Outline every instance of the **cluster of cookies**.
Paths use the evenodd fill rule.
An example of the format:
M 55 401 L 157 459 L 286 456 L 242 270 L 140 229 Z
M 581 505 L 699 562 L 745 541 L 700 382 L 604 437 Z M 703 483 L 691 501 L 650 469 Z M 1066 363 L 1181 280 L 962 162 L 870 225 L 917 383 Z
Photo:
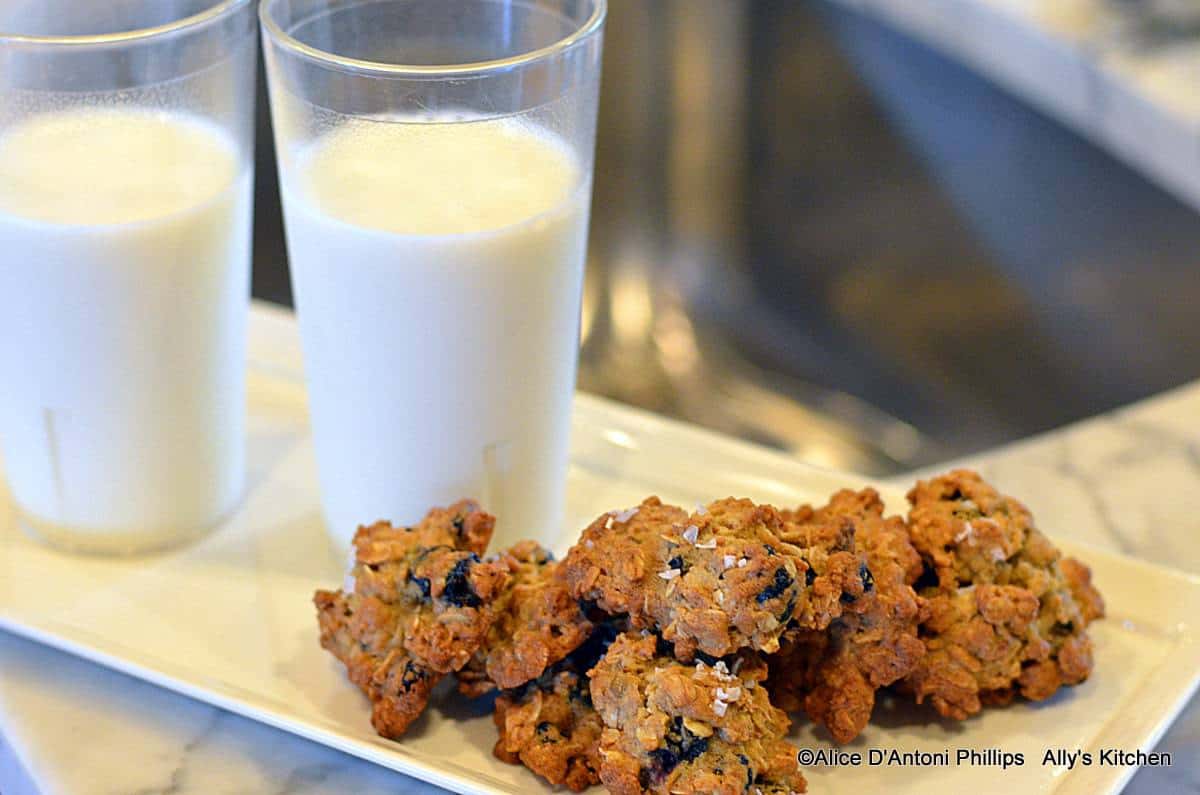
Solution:
M 802 710 L 844 744 L 860 734 L 871 716 L 877 691 L 889 686 L 956 720 L 1020 696 L 1038 701 L 1087 678 L 1093 665 L 1086 625 L 1104 612 L 1086 566 L 1061 554 L 1035 527 L 1024 505 L 1000 494 L 970 471 L 956 471 L 914 487 L 908 517 L 887 517 L 875 491 L 840 491 L 823 507 L 782 510 L 740 499 L 723 499 L 689 512 L 652 497 L 631 509 L 606 513 L 589 526 L 561 563 L 531 541 L 483 558 L 495 520 L 470 501 L 432 511 L 413 528 L 380 523 L 358 530 L 352 579 L 342 591 L 316 593 L 321 639 L 373 704 L 372 723 L 381 735 L 397 739 L 422 712 L 436 683 L 453 673 L 460 692 L 475 698 L 495 691 L 496 756 L 577 791 L 600 782 L 617 795 L 651 792 L 780 795 L 805 791 L 795 749 L 785 741 L 791 712 Z

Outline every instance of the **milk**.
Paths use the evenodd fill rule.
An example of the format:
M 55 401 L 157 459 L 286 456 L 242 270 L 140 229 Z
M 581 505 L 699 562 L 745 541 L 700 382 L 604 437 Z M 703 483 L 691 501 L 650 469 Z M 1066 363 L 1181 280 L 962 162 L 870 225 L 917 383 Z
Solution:
M 133 110 L 74 110 L 36 116 L 0 132 L 0 432 L 0 445 L 9 487 L 20 517 L 40 533 L 83 548 L 135 548 L 207 528 L 237 506 L 244 478 L 244 344 L 249 270 L 251 177 L 231 140 L 219 130 L 191 117 Z
M 285 173 L 284 207 L 295 296 L 300 319 L 323 504 L 328 526 L 343 550 L 357 525 L 383 518 L 404 524 L 416 522 L 430 506 L 472 496 L 500 518 L 493 548 L 526 536 L 554 541 L 562 516 L 590 187 L 570 149 L 552 134 L 514 120 L 461 123 L 409 123 L 358 120 L 347 122 L 295 154 Z

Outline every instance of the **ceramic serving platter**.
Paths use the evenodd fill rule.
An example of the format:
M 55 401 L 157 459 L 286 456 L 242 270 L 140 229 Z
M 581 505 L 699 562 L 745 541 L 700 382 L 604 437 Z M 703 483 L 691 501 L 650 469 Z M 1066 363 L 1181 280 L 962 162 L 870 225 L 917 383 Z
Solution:
M 284 317 L 258 318 L 250 380 L 250 484 L 243 507 L 231 520 L 196 545 L 165 555 L 123 561 L 61 555 L 27 540 L 7 517 L 0 526 L 0 627 L 193 697 L 465 794 L 551 792 L 526 770 L 499 762 L 490 755 L 495 736 L 487 708 L 444 692 L 401 743 L 380 739 L 370 728 L 368 705 L 346 679 L 339 665 L 318 647 L 311 592 L 340 583 L 343 575 L 319 519 L 315 469 L 292 325 Z M 1096 673 L 1092 680 L 1041 705 L 1019 704 L 958 724 L 941 722 L 925 710 L 884 702 L 868 731 L 847 749 L 864 755 L 863 765 L 809 765 L 810 793 L 945 793 L 993 791 L 1000 775 L 1008 792 L 1100 793 L 1117 791 L 1133 772 L 1131 766 L 1099 764 L 1102 749 L 1150 750 L 1192 693 L 1200 676 L 1200 579 L 1062 541 L 1063 548 L 1089 562 L 1108 601 L 1110 617 L 1095 627 Z M 568 546 L 578 529 L 604 510 L 632 505 L 651 493 L 686 506 L 736 494 L 783 505 L 821 500 L 837 488 L 863 485 L 863 478 L 815 469 L 778 454 L 581 394 L 576 403 L 568 517 L 559 546 Z M 948 752 L 952 764 L 928 766 L 869 765 L 870 750 Z M 1042 764 L 1047 749 L 1088 750 L 1095 760 L 1089 767 Z M 793 733 L 797 746 L 815 752 L 834 748 L 827 736 L 801 720 Z M 955 764 L 960 748 L 998 761 L 1003 753 L 1023 755 L 1024 765 Z M 902 494 L 881 487 L 891 508 L 902 508 Z

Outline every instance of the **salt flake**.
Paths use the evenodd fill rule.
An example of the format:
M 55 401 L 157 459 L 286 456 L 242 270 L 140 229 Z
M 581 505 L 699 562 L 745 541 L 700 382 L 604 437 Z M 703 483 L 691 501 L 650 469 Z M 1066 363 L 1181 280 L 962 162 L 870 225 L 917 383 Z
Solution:
M 626 523 L 638 513 L 640 506 L 636 506 L 617 512 L 611 513 L 617 522 L 622 523 Z

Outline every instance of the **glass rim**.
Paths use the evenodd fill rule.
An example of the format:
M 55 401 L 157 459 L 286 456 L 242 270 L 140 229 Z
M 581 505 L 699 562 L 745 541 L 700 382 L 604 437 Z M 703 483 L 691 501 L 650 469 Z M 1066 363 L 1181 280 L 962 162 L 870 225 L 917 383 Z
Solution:
M 254 0 L 220 0 L 210 7 L 196 13 L 161 25 L 103 34 L 63 35 L 35 35 L 11 33 L 0 30 L 0 44 L 11 43 L 41 45 L 64 45 L 68 46 L 112 44 L 134 42 L 190 29 L 202 27 L 256 1 Z
M 488 74 L 539 61 L 572 48 L 595 35 L 603 26 L 607 10 L 607 0 L 589 0 L 593 5 L 592 12 L 586 20 L 567 35 L 547 45 L 505 58 L 453 64 L 401 64 L 352 58 L 305 44 L 282 29 L 271 13 L 271 8 L 281 0 L 262 0 L 259 6 L 260 22 L 265 35 L 270 36 L 273 42 L 295 55 L 335 69 L 359 74 L 398 77 L 456 77 Z

